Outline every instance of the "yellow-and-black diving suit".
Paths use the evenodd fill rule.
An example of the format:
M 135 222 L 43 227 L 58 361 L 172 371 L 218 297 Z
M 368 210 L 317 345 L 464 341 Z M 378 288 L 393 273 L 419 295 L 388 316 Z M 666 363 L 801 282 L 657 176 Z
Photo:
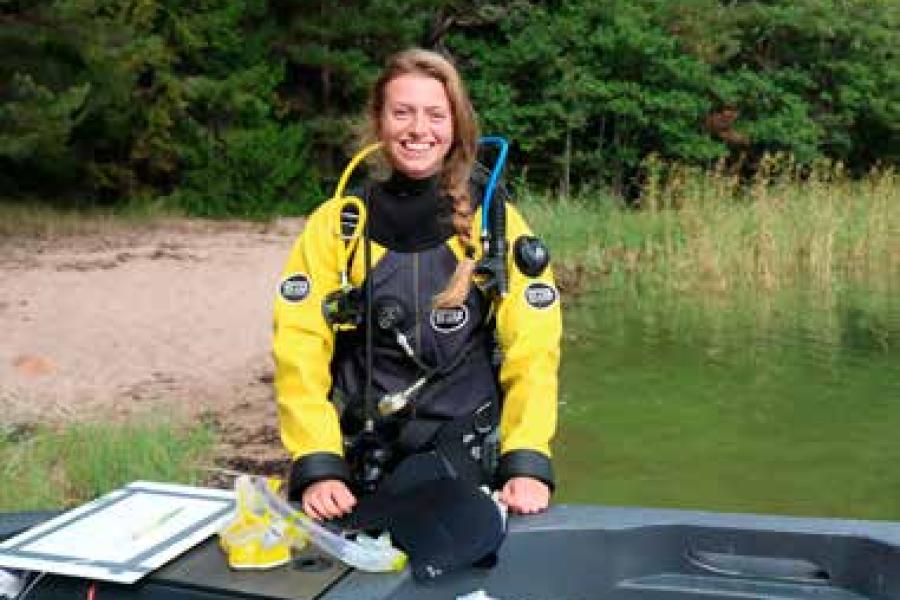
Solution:
M 281 277 L 275 304 L 274 354 L 276 362 L 275 384 L 282 441 L 293 459 L 288 494 L 296 500 L 308 484 L 327 479 L 340 479 L 359 492 L 378 474 L 362 473 L 367 467 L 356 443 L 368 417 L 363 401 L 366 384 L 366 327 L 371 327 L 371 394 L 376 402 L 401 396 L 408 401 L 398 413 L 376 421 L 375 433 L 386 455 L 380 459 L 387 472 L 403 457 L 435 446 L 457 456 L 468 453 L 483 479 L 497 486 L 514 476 L 530 476 L 554 486 L 549 447 L 556 427 L 558 366 L 560 354 L 561 316 L 559 297 L 550 268 L 530 269 L 510 253 L 507 258 L 508 292 L 504 295 L 484 293 L 474 284 L 462 306 L 435 309 L 431 301 L 445 286 L 466 251 L 452 228 L 450 199 L 440 193 L 438 178 L 411 180 L 395 172 L 388 181 L 367 183 L 356 195 L 369 197 L 369 269 L 366 265 L 365 239 L 341 236 L 341 219 L 346 220 L 347 198 L 332 198 L 313 213 L 294 245 Z M 351 302 L 365 304 L 364 283 L 367 272 L 372 284 L 372 324 L 358 321 L 349 327 L 336 322 L 325 308 L 344 290 L 356 290 Z M 505 232 L 511 246 L 535 241 L 526 223 L 513 206 L 506 205 Z M 480 198 L 485 182 L 474 177 L 470 187 L 472 198 Z M 472 239 L 478 240 L 479 211 L 473 217 Z

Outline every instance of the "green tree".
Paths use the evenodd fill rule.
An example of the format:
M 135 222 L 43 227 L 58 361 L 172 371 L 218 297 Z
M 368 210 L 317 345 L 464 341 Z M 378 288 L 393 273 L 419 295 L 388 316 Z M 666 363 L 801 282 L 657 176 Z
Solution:
M 735 12 L 734 17 L 741 28 L 742 50 L 729 61 L 728 67 L 750 66 L 783 89 L 785 96 L 790 95 L 794 111 L 804 110 L 820 131 L 817 151 L 857 168 L 863 168 L 879 160 L 896 163 L 900 157 L 900 53 L 900 7 L 895 0 L 802 0 L 797 2 L 755 3 Z
M 718 83 L 707 64 L 680 51 L 674 38 L 659 27 L 647 27 L 647 10 L 628 2 L 594 2 L 580 0 L 551 9 L 522 10 L 500 24 L 498 30 L 479 39 L 453 38 L 469 69 L 477 74 L 472 87 L 487 128 L 507 132 L 518 143 L 525 164 L 538 180 L 559 182 L 565 191 L 573 177 L 580 182 L 611 181 L 624 188 L 646 154 L 654 151 L 673 159 L 706 162 L 725 153 L 724 145 L 712 139 L 700 126 L 711 105 L 711 91 Z
M 897 163 L 900 153 L 900 57 L 895 49 L 900 46 L 900 7 L 895 0 L 816 0 L 722 3 L 712 0 L 672 2 L 656 13 L 661 22 L 678 37 L 685 51 L 704 59 L 728 81 L 719 99 L 740 111 L 738 123 L 758 150 L 787 150 L 804 162 L 823 154 L 860 169 L 879 161 Z
M 21 60 L 5 52 L 4 75 L 18 84 L 4 88 L 0 111 L 6 117 L 0 130 L 18 141 L 1 143 L 7 150 L 0 158 L 32 167 L 28 172 L 39 173 L 35 165 L 54 165 L 66 175 L 60 178 L 85 196 L 115 201 L 136 196 L 154 197 L 164 193 L 177 200 L 193 199 L 186 208 L 216 205 L 196 200 L 208 191 L 200 188 L 201 182 L 219 179 L 197 171 L 212 168 L 210 160 L 198 161 L 197 156 L 240 156 L 249 140 L 284 148 L 286 138 L 299 145 L 296 151 L 270 154 L 267 163 L 256 161 L 257 176 L 234 177 L 231 194 L 246 199 L 256 213 L 262 199 L 275 206 L 267 176 L 276 171 L 284 194 L 300 188 L 316 195 L 315 172 L 304 162 L 307 137 L 298 123 L 288 128 L 284 120 L 286 108 L 276 92 L 284 77 L 284 65 L 271 55 L 272 23 L 263 0 L 212 0 L 190 6 L 171 0 L 49 0 L 37 3 L 21 3 L 9 19 L 31 26 L 17 35 L 27 39 L 33 60 Z M 13 47 L 16 29 L 3 24 L 1 41 Z M 54 144 L 22 143 L 30 138 L 55 140 Z M 35 187 L 47 188 L 45 180 L 35 175 Z M 27 101 L 31 115 L 21 107 Z M 31 138 L 22 134 L 30 126 Z M 220 205 L 235 207 L 233 200 Z
M 437 0 L 413 0 L 401 3 L 394 0 L 352 1 L 340 3 L 340 8 L 325 0 L 298 3 L 290 0 L 272 0 L 270 9 L 275 21 L 281 24 L 272 42 L 275 54 L 285 60 L 288 75 L 280 89 L 287 99 L 291 118 L 301 121 L 311 130 L 312 151 L 324 171 L 334 177 L 358 144 L 363 124 L 361 119 L 370 87 L 388 56 L 402 49 L 423 44 L 438 5 L 443 4 Z
M 331 3 L 278 0 L 204 0 L 196 4 L 170 0 L 17 0 L 0 6 L 0 193 L 119 202 L 130 198 L 165 196 L 199 213 L 253 214 L 317 202 L 319 173 L 331 181 L 356 147 L 367 90 L 389 54 L 416 44 L 439 48 L 456 59 L 473 94 L 484 132 L 504 134 L 514 141 L 514 161 L 531 182 L 560 188 L 566 194 L 581 185 L 610 184 L 626 192 L 640 182 L 644 160 L 650 155 L 707 167 L 725 156 L 751 166 L 766 152 L 785 151 L 804 163 L 823 156 L 839 159 L 860 172 L 875 164 L 900 162 L 900 13 L 895 0 L 674 0 L 665 3 L 652 0 L 422 0 Z

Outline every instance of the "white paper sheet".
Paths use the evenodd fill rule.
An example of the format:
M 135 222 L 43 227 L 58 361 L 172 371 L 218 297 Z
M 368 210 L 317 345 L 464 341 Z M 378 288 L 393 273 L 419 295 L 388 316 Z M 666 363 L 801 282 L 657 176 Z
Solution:
M 136 482 L 44 523 L 0 544 L 0 567 L 47 572 L 98 580 L 131 583 L 208 538 L 233 514 L 235 494 L 231 491 L 147 482 Z

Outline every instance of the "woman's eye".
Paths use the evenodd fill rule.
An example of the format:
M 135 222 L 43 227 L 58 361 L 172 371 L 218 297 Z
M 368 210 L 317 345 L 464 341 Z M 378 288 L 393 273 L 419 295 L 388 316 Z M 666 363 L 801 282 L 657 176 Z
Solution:
M 444 121 L 447 117 L 447 115 L 443 113 L 433 113 L 429 116 L 433 122 L 440 122 Z
M 409 113 L 409 111 L 405 109 L 398 109 L 393 111 L 393 114 L 394 118 L 399 119 L 403 119 L 408 117 Z

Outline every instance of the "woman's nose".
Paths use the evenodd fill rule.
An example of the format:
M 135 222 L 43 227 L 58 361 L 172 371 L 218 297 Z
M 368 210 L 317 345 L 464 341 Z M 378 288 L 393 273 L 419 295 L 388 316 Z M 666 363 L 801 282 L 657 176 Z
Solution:
M 426 120 L 424 115 L 419 113 L 415 113 L 412 118 L 411 129 L 414 133 L 426 133 L 427 130 L 426 125 Z

